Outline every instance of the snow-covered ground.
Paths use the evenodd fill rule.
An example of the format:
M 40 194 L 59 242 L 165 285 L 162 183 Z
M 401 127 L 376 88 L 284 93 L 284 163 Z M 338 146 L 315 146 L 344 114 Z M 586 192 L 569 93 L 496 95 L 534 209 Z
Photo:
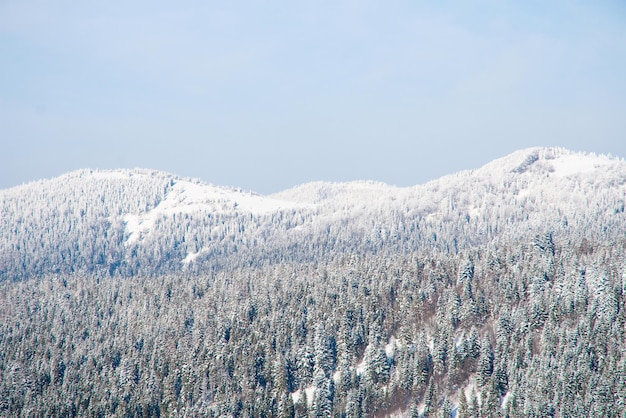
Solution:
M 550 162 L 554 171 L 553 171 L 552 175 L 560 177 L 564 177 L 577 174 L 592 172 L 600 167 L 611 164 L 612 160 L 605 156 L 601 156 L 580 154 L 565 154 L 556 158 Z
M 162 216 L 167 216 L 175 214 L 214 213 L 238 211 L 257 215 L 294 209 L 314 208 L 314 205 L 291 202 L 263 196 L 249 192 L 187 181 L 177 181 L 161 202 L 154 208 L 146 212 L 138 214 L 127 214 L 124 218 L 126 225 L 126 231 L 129 235 L 127 245 L 140 241 L 142 236 L 149 233 L 157 219 Z M 190 253 L 183 262 L 189 262 L 197 257 L 199 253 Z

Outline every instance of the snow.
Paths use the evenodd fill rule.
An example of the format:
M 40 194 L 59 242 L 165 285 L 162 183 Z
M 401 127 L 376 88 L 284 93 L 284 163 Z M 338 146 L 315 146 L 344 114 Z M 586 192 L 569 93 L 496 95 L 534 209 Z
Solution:
M 389 341 L 389 342 L 384 348 L 387 357 L 390 358 L 394 358 L 395 349 L 397 344 L 397 340 L 392 336 Z
M 331 201 L 334 205 L 338 202 L 342 202 L 339 206 L 346 208 L 352 206 L 357 202 L 372 202 L 377 200 L 384 196 L 397 193 L 400 189 L 382 182 L 368 181 L 355 181 L 351 182 L 338 183 L 330 182 L 314 182 L 306 183 L 270 196 L 274 198 L 287 200 L 293 202 L 313 204 L 319 204 Z
M 458 349 L 461 347 L 465 340 L 465 338 L 463 334 L 459 334 L 454 337 L 454 343 L 456 348 Z
M 311 407 L 314 399 L 315 391 L 316 390 L 315 386 L 309 386 L 303 389 L 306 395 L 307 405 L 307 407 Z M 291 397 L 294 404 L 296 404 L 302 401 L 302 390 L 299 389 L 294 392 L 291 393 Z
M 121 180 L 129 178 L 129 174 L 123 171 L 117 170 L 111 170 L 109 171 L 95 171 L 89 174 L 93 179 L 113 180 Z
M 337 370 L 333 375 L 332 378 L 335 384 L 338 384 L 341 378 L 341 372 Z
M 355 369 L 356 371 L 357 376 L 361 376 L 366 370 L 365 358 L 363 358 L 363 360 L 358 364 L 357 365 Z
M 203 251 L 200 251 L 196 252 L 188 253 L 186 257 L 181 261 L 184 264 L 188 264 L 192 262 L 199 257 L 202 252 Z
M 316 387 L 311 385 L 303 389 L 306 396 L 307 403 L 307 407 L 311 407 L 313 402 L 315 393 Z M 296 404 L 302 401 L 302 390 L 299 389 L 291 393 L 291 397 L 294 404 Z
M 276 211 L 292 209 L 303 206 L 295 203 L 261 196 L 250 192 L 246 192 L 219 187 L 193 183 L 185 181 L 182 181 L 175 184 L 171 199 L 166 199 L 166 203 L 172 202 L 173 204 L 169 207 L 173 210 L 180 210 L 182 205 L 187 207 L 187 210 L 200 209 L 206 207 L 206 203 L 219 202 L 230 205 L 239 210 L 249 212 L 257 215 Z
M 258 215 L 276 211 L 292 209 L 303 206 L 295 203 L 265 197 L 251 193 L 214 186 L 183 181 L 178 181 L 164 199 L 152 212 L 169 214 L 174 213 L 187 213 L 196 212 L 205 209 L 215 209 L 215 205 L 224 209 L 235 209 Z
M 301 397 L 301 392 L 302 391 L 298 390 L 292 393 L 291 394 L 292 400 L 294 404 L 296 404 L 300 401 L 302 396 Z
M 619 163 L 623 164 L 623 160 L 611 156 L 577 152 L 558 147 L 550 148 L 543 148 L 535 147 L 514 152 L 502 158 L 493 161 L 472 172 L 481 177 L 491 178 L 492 180 L 505 179 L 507 175 L 514 174 L 520 175 L 526 173 L 541 174 L 549 173 L 551 177 L 561 178 L 579 174 L 589 174 L 604 166 Z M 463 171 L 453 176 L 464 175 Z M 540 175 L 537 179 L 544 177 Z
M 138 240 L 142 229 L 142 222 L 139 217 L 140 216 L 134 215 L 127 215 L 124 217 L 124 221 L 126 224 L 126 231 L 130 233 L 129 237 L 126 242 L 127 245 L 130 245 Z
M 506 391 L 508 392 L 503 396 L 501 404 L 502 409 L 506 409 L 507 404 L 511 395 L 511 393 L 510 391 Z
M 142 240 L 144 236 L 150 232 L 158 218 L 175 214 L 188 214 L 204 212 L 213 213 L 238 211 L 258 215 L 296 209 L 312 209 L 315 205 L 292 202 L 263 196 L 248 192 L 183 180 L 176 182 L 172 188 L 168 191 L 164 199 L 155 208 L 140 214 L 125 214 L 126 230 L 129 236 L 125 245 L 130 245 Z M 186 263 L 196 258 L 198 254 L 188 254 Z
M 571 154 L 569 155 L 563 155 L 551 161 L 551 165 L 554 171 L 553 171 L 552 175 L 559 177 L 565 177 L 577 174 L 594 172 L 599 167 L 610 164 L 611 160 L 604 156 L 600 156 L 579 154 Z
M 307 397 L 307 406 L 310 407 L 311 407 L 312 403 L 313 403 L 316 387 L 314 386 L 310 386 L 304 389 Z
M 534 147 L 517 151 L 516 151 L 504 157 L 491 161 L 474 172 L 480 175 L 500 176 L 514 172 L 520 173 L 528 169 L 539 155 L 543 149 L 541 148 Z

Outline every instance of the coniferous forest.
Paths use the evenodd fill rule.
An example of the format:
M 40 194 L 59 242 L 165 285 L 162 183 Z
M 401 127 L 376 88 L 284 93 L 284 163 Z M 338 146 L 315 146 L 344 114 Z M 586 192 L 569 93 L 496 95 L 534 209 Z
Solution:
M 358 184 L 361 195 L 344 185 L 311 186 L 274 196 L 300 205 L 267 210 L 274 202 L 263 201 L 264 213 L 246 212 L 246 200 L 210 200 L 210 208 L 173 210 L 168 198 L 179 179 L 153 173 L 134 186 L 110 178 L 106 184 L 84 172 L 72 176 L 82 191 L 69 193 L 60 183 L 37 183 L 1 192 L 0 281 L 0 416 L 277 417 L 623 417 L 626 411 L 626 245 L 624 203 L 624 161 L 613 160 L 610 170 L 557 177 L 560 159 L 575 155 L 563 150 L 539 149 L 490 166 L 486 170 L 455 175 L 399 197 L 378 184 Z M 157 216 L 146 216 L 163 202 L 169 203 Z M 124 187 L 141 191 L 136 199 L 124 191 Z M 48 206 L 33 203 L 43 199 L 58 202 Z M 360 206 L 375 196 L 378 203 Z M 190 196 L 179 194 L 179 206 Z

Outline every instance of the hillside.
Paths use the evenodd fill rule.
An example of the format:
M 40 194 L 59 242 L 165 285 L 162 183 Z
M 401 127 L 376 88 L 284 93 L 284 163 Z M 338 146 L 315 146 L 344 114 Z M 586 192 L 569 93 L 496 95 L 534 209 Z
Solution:
M 0 191 L 0 416 L 275 417 L 440 417 L 444 418 L 541 417 L 623 417 L 626 412 L 626 221 L 626 163 L 618 158 L 536 147 L 514 153 L 477 169 L 447 176 L 423 185 L 401 188 L 374 182 L 308 183 L 267 197 L 149 170 L 81 171 Z
M 518 239 L 567 227 L 584 230 L 586 234 L 607 234 L 623 225 L 624 193 L 626 189 L 626 164 L 623 160 L 556 149 L 537 149 L 519 151 L 476 170 L 458 173 L 416 187 L 400 188 L 373 182 L 331 183 L 310 183 L 270 196 L 263 196 L 241 190 L 215 186 L 165 173 L 145 170 L 83 171 L 0 191 L 0 278 L 15 280 L 51 273 L 81 272 L 103 276 L 195 272 L 254 265 L 259 266 L 287 260 L 306 262 L 339 254 L 408 253 L 425 249 L 452 252 L 502 239 Z M 595 221 L 603 219 L 602 229 Z

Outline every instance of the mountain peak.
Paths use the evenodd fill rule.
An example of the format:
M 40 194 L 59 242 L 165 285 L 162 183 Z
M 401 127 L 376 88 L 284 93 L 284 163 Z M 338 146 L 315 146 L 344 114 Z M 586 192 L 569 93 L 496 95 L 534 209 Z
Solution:
M 578 174 L 589 173 L 601 168 L 618 163 L 623 163 L 623 160 L 605 155 L 599 155 L 592 153 L 578 152 L 558 147 L 533 147 L 514 152 L 502 158 L 493 161 L 480 168 L 477 172 L 483 174 L 489 173 L 503 175 L 511 174 L 520 175 L 527 173 L 541 174 L 556 177 L 565 177 Z

